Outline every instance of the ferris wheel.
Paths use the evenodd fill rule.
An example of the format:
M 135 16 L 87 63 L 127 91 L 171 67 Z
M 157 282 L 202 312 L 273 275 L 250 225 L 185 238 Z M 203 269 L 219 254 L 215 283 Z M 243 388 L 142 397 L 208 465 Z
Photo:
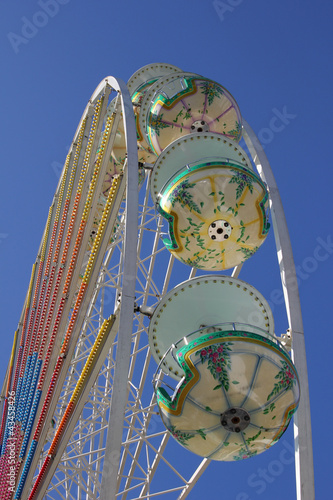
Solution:
M 234 97 L 219 83 L 168 64 L 151 64 L 136 71 L 127 84 L 111 76 L 104 79 L 91 96 L 72 141 L 49 213 L 14 342 L 2 391 L 0 478 L 0 499 L 91 499 L 187 498 L 212 460 L 239 461 L 260 454 L 277 443 L 294 418 L 297 500 L 314 499 L 311 430 L 304 337 L 293 257 L 279 192 L 266 156 L 253 130 L 243 119 Z M 252 255 L 261 249 L 269 231 L 274 231 L 288 321 L 284 335 L 276 334 L 273 315 L 266 297 L 240 277 L 242 266 L 251 265 Z M 187 462 L 191 453 L 191 470 Z

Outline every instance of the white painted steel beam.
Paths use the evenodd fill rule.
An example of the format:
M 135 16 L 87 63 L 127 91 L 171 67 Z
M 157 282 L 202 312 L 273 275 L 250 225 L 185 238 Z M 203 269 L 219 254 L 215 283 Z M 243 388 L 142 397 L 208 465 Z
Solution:
M 179 496 L 177 500 L 182 500 L 188 496 L 188 495 L 192 490 L 201 476 L 207 468 L 210 463 L 210 460 L 205 458 L 201 462 L 194 473 L 190 479 L 188 483 Z
M 280 195 L 272 170 L 262 146 L 252 129 L 247 122 L 243 121 L 244 127 L 243 136 L 254 162 L 263 181 L 267 183 L 270 197 L 272 219 L 280 270 L 282 285 L 289 324 L 292 332 L 292 356 L 299 375 L 301 394 L 299 407 L 294 417 L 296 483 L 298 500 L 315 500 L 314 485 L 313 456 L 308 378 L 302 318 L 296 272 L 288 229 Z
M 138 161 L 136 127 L 133 108 L 129 92 L 124 82 L 110 77 L 110 85 L 121 93 L 121 97 L 127 153 L 126 176 L 126 202 L 123 281 L 116 360 L 107 439 L 101 489 L 100 500 L 115 499 L 119 459 L 112 463 L 112 457 L 120 456 L 122 431 L 128 392 L 127 388 L 130 359 L 134 309 L 136 277 L 138 229 Z

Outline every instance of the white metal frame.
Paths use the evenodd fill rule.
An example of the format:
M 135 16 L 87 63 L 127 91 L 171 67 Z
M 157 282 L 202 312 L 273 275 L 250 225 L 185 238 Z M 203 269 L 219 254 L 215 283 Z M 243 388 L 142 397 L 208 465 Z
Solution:
M 110 409 L 109 423 L 105 454 L 106 458 L 119 449 L 120 456 L 121 440 L 125 410 L 127 399 L 128 383 L 127 379 L 129 369 L 131 349 L 131 341 L 133 326 L 133 317 L 135 297 L 137 254 L 136 248 L 137 244 L 138 222 L 138 162 L 136 128 L 132 103 L 129 92 L 125 84 L 119 80 L 113 82 L 114 87 L 121 92 L 121 98 L 127 154 L 126 177 L 126 200 L 125 223 L 126 232 L 125 236 L 122 289 L 117 351 L 115 363 L 115 371 Z M 116 485 L 117 471 L 116 466 L 109 470 L 104 466 L 102 477 L 101 492 L 101 499 L 114 498 L 116 491 Z
M 271 213 L 278 257 L 283 291 L 287 315 L 292 336 L 292 356 L 299 375 L 301 394 L 299 407 L 294 417 L 295 457 L 297 496 L 297 500 L 311 500 L 315 499 L 311 422 L 308 377 L 303 325 L 296 272 L 287 224 L 280 196 L 273 173 L 264 150 L 257 137 L 248 123 L 243 121 L 244 125 L 244 132 L 243 136 L 255 164 L 260 175 L 269 188 Z
M 57 499 L 96 500 L 151 498 L 173 492 L 180 499 L 186 498 L 209 464 L 207 459 L 198 459 L 192 474 L 187 480 L 178 468 L 182 453 L 181 447 L 172 461 L 168 452 L 169 434 L 159 422 L 151 382 L 151 358 L 146 336 L 148 320 L 138 312 L 134 313 L 135 300 L 142 305 L 154 306 L 173 284 L 178 265 L 162 244 L 163 221 L 156 213 L 150 198 L 147 179 L 144 195 L 140 202 L 138 195 L 137 145 L 134 115 L 130 96 L 125 83 L 110 76 L 96 90 L 92 98 L 98 96 L 105 84 L 119 92 L 121 107 L 117 107 L 117 119 L 123 116 L 127 147 L 126 174 L 126 204 L 120 207 L 118 232 L 107 248 L 104 260 L 100 257 L 100 270 L 95 272 L 95 284 L 90 291 L 90 300 L 72 360 L 68 363 L 69 369 L 62 381 L 63 388 L 54 404 L 54 418 L 60 419 L 65 404 L 79 376 L 80 367 L 89 354 L 89 347 L 95 338 L 105 310 L 110 306 L 106 297 L 109 292 L 115 301 L 116 325 L 98 360 L 80 403 L 62 440 L 61 445 L 37 498 Z M 310 412 L 303 328 L 296 276 L 289 235 L 281 201 L 273 174 L 263 149 L 250 126 L 244 121 L 244 139 L 260 175 L 267 184 L 270 195 L 271 212 L 287 313 L 293 340 L 293 358 L 300 376 L 301 398 L 299 409 L 294 418 L 297 500 L 314 500 L 314 488 Z M 157 491 L 153 480 L 160 467 L 168 470 L 171 477 L 167 484 Z M 40 449 L 34 463 L 38 470 L 47 452 L 47 445 Z M 31 471 L 21 498 L 26 498 L 33 479 Z M 188 268 L 188 278 L 195 277 L 196 269 Z M 241 270 L 241 264 L 231 274 L 236 278 Z M 47 425 L 42 438 L 49 441 Z M 118 302 L 118 293 L 121 289 L 120 308 Z

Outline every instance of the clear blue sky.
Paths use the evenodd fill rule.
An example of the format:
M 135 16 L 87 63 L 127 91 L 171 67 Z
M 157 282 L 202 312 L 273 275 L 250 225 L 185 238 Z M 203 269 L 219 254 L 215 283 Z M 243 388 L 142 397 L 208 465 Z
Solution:
M 331 417 L 333 410 L 331 401 L 332 309 L 333 232 L 332 225 L 332 156 L 330 149 L 332 135 L 332 23 L 333 5 L 330 0 L 281 0 L 277 2 L 262 0 L 228 0 L 215 3 L 211 0 L 172 0 L 166 1 L 56 0 L 43 9 L 43 1 L 2 0 L 0 4 L 1 101 L 0 198 L 0 329 L 1 334 L 0 377 L 2 382 L 9 358 L 13 335 L 20 317 L 33 263 L 36 256 L 47 214 L 58 180 L 59 171 L 86 103 L 94 89 L 104 76 L 111 75 L 127 80 L 139 67 L 152 62 L 167 62 L 218 81 L 234 95 L 243 115 L 266 145 L 265 149 L 276 177 L 285 209 L 300 281 L 300 291 L 306 339 L 312 412 L 316 490 L 318 500 L 332 496 L 330 450 L 332 446 Z M 266 453 L 243 463 L 217 463 L 211 466 L 190 495 L 191 500 L 210 498 L 241 500 L 295 498 L 293 463 L 281 463 L 281 452 L 292 440 L 291 428 L 279 444 Z M 274 302 L 274 291 L 280 287 L 276 270 L 265 267 L 265 256 L 275 248 L 271 233 L 262 252 L 241 276 Z M 281 304 L 273 303 L 276 328 L 285 329 L 285 313 Z M 275 461 L 268 479 L 259 479 L 259 471 Z

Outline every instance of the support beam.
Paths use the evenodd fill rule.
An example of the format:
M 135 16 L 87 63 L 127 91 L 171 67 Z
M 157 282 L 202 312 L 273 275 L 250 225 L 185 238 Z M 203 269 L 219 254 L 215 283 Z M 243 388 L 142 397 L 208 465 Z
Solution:
M 116 360 L 107 439 L 101 489 L 100 500 L 107 500 L 114 499 L 116 495 L 117 476 L 120 456 L 124 416 L 127 401 L 128 387 L 128 376 L 130 359 L 134 309 L 136 276 L 138 225 L 138 162 L 136 128 L 134 114 L 130 94 L 124 82 L 117 80 L 121 96 L 127 154 L 126 177 L 127 184 L 126 189 L 126 208 L 123 276 L 121 305 Z M 111 86 L 118 90 L 113 80 Z
M 296 272 L 290 239 L 281 199 L 273 173 L 264 150 L 252 129 L 244 120 L 243 122 L 244 131 L 243 136 L 255 164 L 261 177 L 267 184 L 270 196 L 271 208 L 271 213 L 278 257 L 283 291 L 288 319 L 292 334 L 292 356 L 299 375 L 301 394 L 299 407 L 294 418 L 295 455 L 297 500 L 315 500 L 311 422 L 308 380 L 304 335 Z

